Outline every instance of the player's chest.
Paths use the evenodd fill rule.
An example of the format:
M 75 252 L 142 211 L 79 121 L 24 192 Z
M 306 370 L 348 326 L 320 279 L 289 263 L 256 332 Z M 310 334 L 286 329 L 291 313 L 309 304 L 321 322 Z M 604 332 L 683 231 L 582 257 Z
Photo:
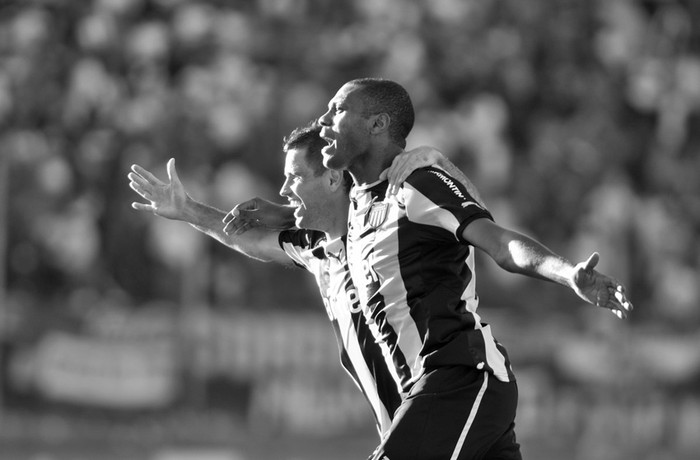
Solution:
M 359 302 L 357 292 L 351 280 L 347 263 L 345 256 L 340 259 L 332 257 L 316 260 L 312 271 L 316 279 L 329 319 L 334 320 L 338 320 L 349 315 L 360 311 Z
M 377 267 L 389 263 L 398 256 L 399 244 L 398 237 L 402 219 L 405 215 L 403 206 L 394 199 L 387 199 L 381 200 L 375 197 L 365 196 L 352 205 L 349 217 L 348 232 L 348 261 L 350 266 L 354 267 L 371 265 Z

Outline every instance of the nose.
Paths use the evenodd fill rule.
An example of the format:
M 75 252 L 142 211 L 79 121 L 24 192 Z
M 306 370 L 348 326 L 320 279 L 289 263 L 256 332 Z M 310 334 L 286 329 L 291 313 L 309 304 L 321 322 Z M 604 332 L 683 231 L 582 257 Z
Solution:
M 289 179 L 287 178 L 286 178 L 280 190 L 279 191 L 279 195 L 283 196 L 281 197 L 286 197 L 290 195 Z
M 328 115 L 329 117 L 330 110 L 329 110 L 319 117 L 318 122 L 321 126 L 330 126 L 330 124 L 328 120 Z

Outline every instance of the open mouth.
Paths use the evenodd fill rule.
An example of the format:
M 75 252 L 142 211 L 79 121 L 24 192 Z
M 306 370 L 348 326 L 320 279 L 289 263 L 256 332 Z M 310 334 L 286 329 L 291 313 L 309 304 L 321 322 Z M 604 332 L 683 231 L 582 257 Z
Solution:
M 336 146 L 336 140 L 332 139 L 327 139 L 326 137 L 326 141 L 328 142 L 328 145 L 322 148 L 322 154 L 330 155 L 331 151 L 335 150 Z
M 325 129 L 323 129 L 320 134 L 320 137 L 324 139 L 327 143 L 328 145 L 323 148 L 322 151 L 323 154 L 329 154 L 331 149 L 335 149 L 336 145 L 336 140 L 332 137 L 331 137 L 327 134 Z
M 288 198 L 288 202 L 290 207 L 294 209 L 293 215 L 297 218 L 299 217 L 300 213 L 303 208 L 303 204 L 300 200 L 291 198 Z

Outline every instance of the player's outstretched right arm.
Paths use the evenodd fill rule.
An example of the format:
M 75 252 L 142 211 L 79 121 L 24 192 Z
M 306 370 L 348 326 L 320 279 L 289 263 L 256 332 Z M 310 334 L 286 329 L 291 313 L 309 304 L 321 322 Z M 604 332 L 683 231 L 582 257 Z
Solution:
M 150 172 L 138 165 L 133 165 L 128 176 L 131 188 L 149 203 L 136 202 L 132 203 L 132 207 L 137 210 L 151 212 L 159 216 L 188 223 L 197 229 L 229 247 L 250 257 L 263 261 L 274 261 L 287 264 L 291 262 L 279 245 L 278 240 L 279 231 L 265 228 L 252 228 L 243 233 L 229 235 L 224 230 L 224 219 L 227 213 L 223 211 L 196 201 L 189 196 L 178 176 L 175 166 L 175 159 L 170 159 L 167 164 L 168 182 L 163 182 Z

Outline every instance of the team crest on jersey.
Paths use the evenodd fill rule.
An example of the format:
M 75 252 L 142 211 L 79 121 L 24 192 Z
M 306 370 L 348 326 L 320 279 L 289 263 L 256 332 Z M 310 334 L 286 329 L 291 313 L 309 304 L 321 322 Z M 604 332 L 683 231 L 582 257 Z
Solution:
M 388 203 L 382 202 L 377 203 L 373 203 L 366 216 L 366 225 L 367 225 L 373 228 L 376 228 L 383 224 L 387 217 L 389 207 Z

